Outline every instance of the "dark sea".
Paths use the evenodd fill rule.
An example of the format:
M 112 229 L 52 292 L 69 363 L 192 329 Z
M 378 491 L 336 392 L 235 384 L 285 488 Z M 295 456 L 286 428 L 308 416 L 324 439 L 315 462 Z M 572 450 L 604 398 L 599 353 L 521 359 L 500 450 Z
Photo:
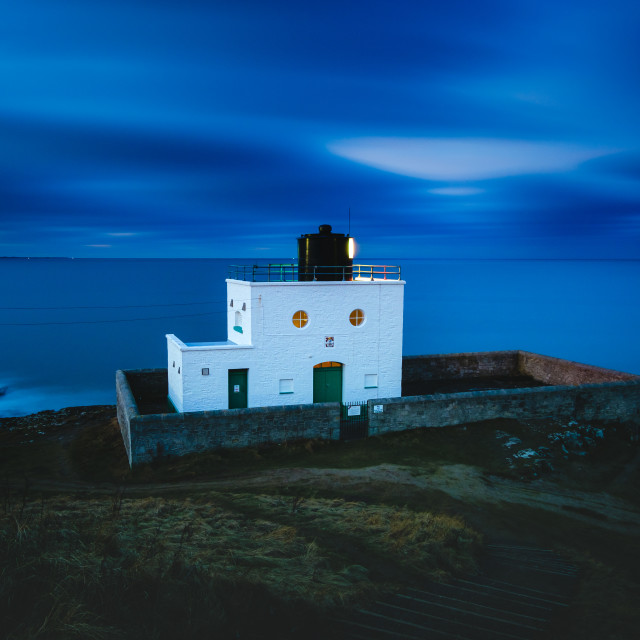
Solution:
M 47 409 L 94 404 L 115 404 L 115 370 L 166 366 L 166 333 L 174 333 L 184 341 L 226 340 L 226 278 L 228 265 L 256 263 L 252 259 L 40 259 L 0 258 L 0 417 L 23 415 Z M 470 260 L 382 260 L 357 258 L 359 264 L 400 264 L 405 282 L 404 350 L 405 355 L 520 349 L 640 374 L 640 295 L 640 261 Z

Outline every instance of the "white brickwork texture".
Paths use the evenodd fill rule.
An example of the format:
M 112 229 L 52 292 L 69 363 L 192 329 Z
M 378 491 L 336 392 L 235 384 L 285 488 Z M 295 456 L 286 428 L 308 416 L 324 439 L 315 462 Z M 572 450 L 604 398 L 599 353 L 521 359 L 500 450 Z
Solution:
M 401 396 L 402 367 L 403 281 L 256 283 L 227 280 L 228 343 L 199 343 L 195 346 L 186 345 L 173 335 L 168 336 L 168 365 L 170 398 L 178 410 L 185 412 L 228 408 L 228 369 L 248 369 L 248 407 L 313 403 L 313 366 L 322 362 L 333 361 L 343 364 L 343 402 Z M 292 321 L 294 312 L 304 310 L 309 318 L 306 328 L 296 328 Z M 365 321 L 357 327 L 350 323 L 349 314 L 356 309 L 364 310 Z M 280 393 L 280 380 L 293 380 L 293 393 Z M 378 388 L 365 388 L 366 376 L 377 375 Z M 242 333 L 236 331 L 237 312 L 241 313 Z M 333 347 L 326 347 L 327 338 L 333 338 Z M 202 376 L 202 368 L 209 368 L 209 376 Z

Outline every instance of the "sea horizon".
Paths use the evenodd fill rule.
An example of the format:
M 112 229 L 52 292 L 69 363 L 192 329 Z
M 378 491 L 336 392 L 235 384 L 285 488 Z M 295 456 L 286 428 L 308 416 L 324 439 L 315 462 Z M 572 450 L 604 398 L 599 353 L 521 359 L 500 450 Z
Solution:
M 65 407 L 115 403 L 115 370 L 166 367 L 166 334 L 172 333 L 185 340 L 202 341 L 226 339 L 226 279 L 228 265 L 246 262 L 250 264 L 296 262 L 290 258 L 103 258 L 5 257 L 0 264 L 0 323 L 5 347 L 0 369 L 0 418 Z M 405 286 L 403 355 L 422 355 L 520 349 L 640 375 L 640 347 L 636 332 L 640 322 L 640 304 L 633 294 L 640 279 L 640 259 L 426 258 L 361 258 L 355 258 L 354 263 L 400 264 Z
M 418 260 L 431 261 L 512 261 L 516 262 L 525 261 L 554 261 L 577 262 L 599 262 L 603 261 L 618 262 L 640 262 L 640 258 L 582 258 L 574 257 L 568 258 L 550 257 L 421 257 L 414 257 L 377 258 L 374 260 L 381 260 L 414 261 Z M 259 261 L 282 260 L 283 258 L 251 257 L 210 257 L 204 256 L 167 257 L 103 256 L 99 257 L 49 256 L 0 256 L 0 260 L 6 259 L 17 260 L 84 260 L 88 261 L 115 260 L 143 260 L 147 261 L 160 260 L 244 260 Z M 296 262 L 298 258 L 284 258 Z M 354 258 L 355 263 L 360 259 Z M 368 261 L 374 259 L 362 259 Z

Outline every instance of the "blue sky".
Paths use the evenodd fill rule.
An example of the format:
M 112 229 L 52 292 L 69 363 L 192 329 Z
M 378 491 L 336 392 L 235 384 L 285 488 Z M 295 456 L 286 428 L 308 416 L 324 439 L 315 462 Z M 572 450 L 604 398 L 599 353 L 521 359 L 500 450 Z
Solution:
M 365 255 L 373 257 L 640 258 L 640 4 L 627 0 L 548 0 L 320 2 L 159 0 L 24 0 L 4 7 L 0 32 L 0 256 L 141 257 L 289 257 L 295 250 L 295 237 L 326 222 L 345 233 L 351 207 L 352 231 Z

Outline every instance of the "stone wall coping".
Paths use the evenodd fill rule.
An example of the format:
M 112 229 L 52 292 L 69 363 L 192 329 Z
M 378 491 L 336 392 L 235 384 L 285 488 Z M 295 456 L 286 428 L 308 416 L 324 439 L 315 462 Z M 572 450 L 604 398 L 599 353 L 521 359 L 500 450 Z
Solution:
M 621 377 L 627 378 L 630 380 L 636 379 L 640 380 L 640 375 L 611 369 L 596 365 L 592 365 L 575 361 L 527 351 L 519 350 L 517 352 L 520 357 L 527 356 L 567 364 L 573 367 L 584 370 L 597 371 L 604 374 L 608 374 L 614 377 L 620 378 Z M 587 385 L 579 385 L 583 387 Z
M 457 359 L 461 357 L 476 357 L 481 356 L 485 357 L 489 356 L 510 355 L 517 355 L 521 353 L 529 353 L 519 350 L 503 350 L 499 351 L 467 352 L 452 353 L 430 354 L 403 355 L 403 360 L 408 359 L 414 359 L 447 358 Z M 531 354 L 535 356 L 540 354 Z
M 132 374 L 159 374 L 167 372 L 167 367 L 162 367 L 158 368 L 144 368 L 136 369 L 118 370 L 125 375 Z
M 249 408 L 229 409 L 175 413 L 157 414 L 139 414 L 136 410 L 135 417 L 136 423 L 144 423 L 161 421 L 165 423 L 188 421 L 192 415 L 201 419 L 214 419 L 217 417 L 226 417 L 260 415 L 283 413 L 288 413 L 303 412 L 316 409 L 324 411 L 333 409 L 337 412 L 340 411 L 340 402 L 330 402 L 328 403 L 319 403 L 288 405 L 277 405 Z
M 383 398 L 373 399 L 368 401 L 371 405 L 380 404 L 394 404 L 423 402 L 430 398 L 439 400 L 449 398 L 453 400 L 467 398 L 527 395 L 566 391 L 572 391 L 577 392 L 584 389 L 598 389 L 640 386 L 640 376 L 633 379 L 601 383 L 587 383 L 579 385 L 547 385 L 539 387 L 529 387 L 510 389 L 482 390 L 467 392 L 458 392 L 442 394 L 438 393 L 416 396 L 404 396 L 396 398 Z
M 141 417 L 138 411 L 136 402 L 131 390 L 129 383 L 126 376 L 126 372 L 122 370 L 116 370 L 116 385 L 121 397 L 123 407 L 127 414 L 128 421 Z M 142 372 L 154 372 L 159 370 L 152 369 L 147 370 L 136 370 Z
M 596 365 L 592 365 L 570 360 L 518 349 L 516 350 L 487 351 L 481 352 L 467 352 L 436 354 L 403 355 L 403 361 L 407 361 L 412 360 L 416 361 L 430 359 L 449 359 L 454 360 L 467 357 L 476 358 L 487 358 L 503 356 L 518 357 L 518 366 L 522 357 L 531 357 L 566 364 L 578 369 L 598 372 L 604 375 L 609 375 L 614 378 L 635 379 L 640 379 L 640 375 L 611 369 Z

